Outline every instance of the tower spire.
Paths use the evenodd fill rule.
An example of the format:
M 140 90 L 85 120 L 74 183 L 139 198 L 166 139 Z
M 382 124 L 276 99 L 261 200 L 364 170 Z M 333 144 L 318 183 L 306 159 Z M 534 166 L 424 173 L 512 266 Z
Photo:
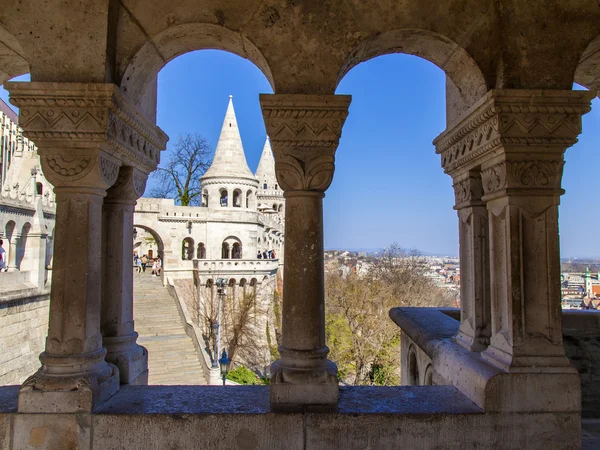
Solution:
M 230 95 L 227 109 L 212 164 L 202 178 L 204 179 L 217 177 L 236 178 L 248 178 L 254 180 L 255 178 L 249 168 L 246 160 L 235 113 L 232 96 Z

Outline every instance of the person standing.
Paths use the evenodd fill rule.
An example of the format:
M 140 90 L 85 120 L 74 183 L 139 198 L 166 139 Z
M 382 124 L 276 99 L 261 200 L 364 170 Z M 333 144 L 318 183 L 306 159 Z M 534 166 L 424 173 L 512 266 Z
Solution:
M 257 259 L 262 259 L 262 255 L 260 251 L 261 250 L 258 250 L 257 257 Z
M 161 275 L 162 264 L 162 260 L 160 256 L 158 256 L 156 260 L 157 266 L 156 275 L 157 277 Z
M 271 252 L 271 259 L 276 259 L 275 251 L 273 249 Z
M 136 262 L 137 266 L 137 272 L 138 274 L 142 272 L 142 262 L 141 258 L 138 257 Z
M 148 260 L 145 254 L 144 254 L 141 259 L 142 267 L 142 271 L 145 273 L 147 262 L 148 264 Z
M 0 239 L 0 272 L 5 271 L 6 271 L 7 260 L 7 256 L 6 252 L 3 247 L 3 240 Z

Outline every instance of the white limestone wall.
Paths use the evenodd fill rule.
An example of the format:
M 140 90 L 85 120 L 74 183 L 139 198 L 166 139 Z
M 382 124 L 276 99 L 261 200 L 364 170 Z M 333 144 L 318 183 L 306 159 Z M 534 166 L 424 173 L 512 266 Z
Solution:
M 20 384 L 40 367 L 39 355 L 43 350 L 48 326 L 49 308 L 49 294 L 47 294 L 0 304 L 0 385 Z

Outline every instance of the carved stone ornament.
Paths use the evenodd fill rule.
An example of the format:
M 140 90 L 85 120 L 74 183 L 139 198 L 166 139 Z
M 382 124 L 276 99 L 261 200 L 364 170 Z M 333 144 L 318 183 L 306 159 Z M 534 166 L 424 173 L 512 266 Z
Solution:
M 483 189 L 486 195 L 508 188 L 519 189 L 560 189 L 564 162 L 561 160 L 518 160 L 516 161 L 504 161 L 482 170 Z
M 68 153 L 69 149 L 99 147 L 113 155 L 125 164 L 135 166 L 148 173 L 156 168 L 160 159 L 160 151 L 164 150 L 168 137 L 157 127 L 148 121 L 129 104 L 116 85 L 108 83 L 85 83 L 9 82 L 4 85 L 10 92 L 10 102 L 20 108 L 19 125 L 23 128 L 25 136 L 35 142 L 39 149 L 41 156 L 60 147 L 62 153 Z
M 121 201 L 127 201 L 134 204 L 136 200 L 142 196 L 145 190 L 147 175 L 130 166 L 122 166 L 119 171 L 115 184 L 107 191 L 106 203 L 112 200 Z
M 581 116 L 590 111 L 590 102 L 595 94 L 587 91 L 559 91 L 494 89 L 488 92 L 457 125 L 443 133 L 434 140 L 437 153 L 441 155 L 441 163 L 446 173 L 451 173 L 457 169 L 472 168 L 479 164 L 496 150 L 514 150 L 526 152 L 537 147 L 550 151 L 562 151 L 577 142 L 577 137 L 581 132 Z
M 284 94 L 266 95 L 262 94 L 260 98 L 263 115 L 275 157 L 276 172 L 279 184 L 286 191 L 309 190 L 323 192 L 329 187 L 333 176 L 335 155 L 344 122 L 347 116 L 351 97 L 342 95 L 292 95 Z
M 105 189 L 113 184 L 117 179 L 121 162 L 109 154 L 105 152 L 95 149 L 79 150 L 78 152 L 52 153 L 40 156 L 40 160 L 46 177 L 55 187 L 68 187 L 81 186 L 93 188 Z
M 480 177 L 475 175 L 470 175 L 466 178 L 460 179 L 454 182 L 453 186 L 455 195 L 455 203 L 457 206 L 472 203 L 481 204 L 481 198 L 483 194 L 482 181 Z

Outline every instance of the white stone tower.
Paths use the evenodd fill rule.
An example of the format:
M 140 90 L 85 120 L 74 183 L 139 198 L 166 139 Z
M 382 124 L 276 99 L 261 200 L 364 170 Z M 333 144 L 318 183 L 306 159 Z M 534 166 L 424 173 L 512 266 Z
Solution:
M 278 184 L 275 172 L 275 162 L 270 143 L 269 137 L 267 136 L 261 157 L 257 169 L 256 174 L 259 184 L 257 196 L 258 202 L 258 209 L 267 214 L 276 214 L 282 221 L 284 217 L 285 200 L 283 196 L 283 191 Z
M 256 193 L 258 186 L 258 181 L 249 168 L 245 156 L 233 105 L 232 96 L 229 96 L 229 102 L 219 139 L 212 164 L 201 179 L 202 195 L 202 205 L 215 209 L 225 208 L 256 209 Z

